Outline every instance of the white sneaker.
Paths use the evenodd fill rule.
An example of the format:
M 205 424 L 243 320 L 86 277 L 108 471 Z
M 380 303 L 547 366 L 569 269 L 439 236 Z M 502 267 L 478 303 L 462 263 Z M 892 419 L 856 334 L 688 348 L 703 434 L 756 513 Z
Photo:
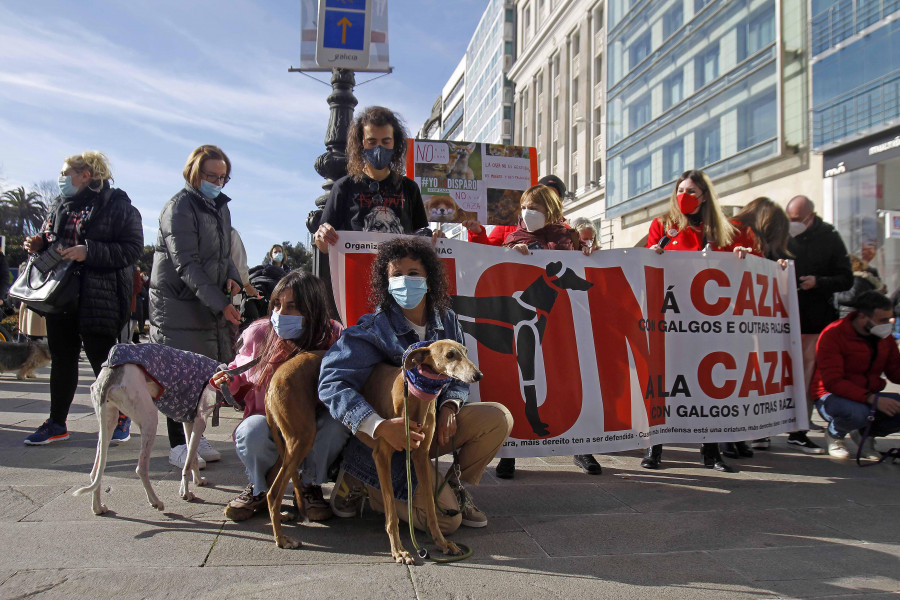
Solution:
M 205 436 L 200 439 L 198 447 L 198 456 L 207 462 L 213 462 L 221 460 L 221 454 L 211 446 Z
M 181 445 L 177 446 L 170 449 L 169 460 L 170 464 L 179 468 L 180 470 L 184 468 L 187 457 L 187 447 L 186 443 Z M 206 466 L 206 462 L 203 457 L 198 455 L 198 468 L 202 471 Z
M 845 439 L 832 437 L 830 433 L 826 429 L 825 438 L 828 444 L 827 448 L 829 456 L 841 459 L 845 459 L 849 458 L 850 454 L 846 447 Z
M 860 455 L 862 459 L 875 460 L 881 459 L 882 455 L 876 450 L 873 436 L 868 436 L 862 446 L 862 451 Z M 850 432 L 850 437 L 859 449 L 862 437 L 858 430 Z

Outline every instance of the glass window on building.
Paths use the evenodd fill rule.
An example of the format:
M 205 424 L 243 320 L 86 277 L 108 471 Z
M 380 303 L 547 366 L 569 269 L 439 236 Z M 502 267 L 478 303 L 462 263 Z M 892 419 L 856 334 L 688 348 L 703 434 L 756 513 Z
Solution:
M 514 20 L 514 10 L 510 8 L 505 10 L 505 21 L 508 22 L 513 22 Z
M 580 35 L 577 31 L 571 36 L 572 55 L 573 57 L 578 55 L 580 51 Z
M 679 71 L 665 79 L 663 83 L 663 109 L 667 110 L 681 102 L 684 98 L 683 71 Z
M 651 117 L 651 96 L 649 91 L 629 105 L 629 129 L 632 133 L 650 121 Z
M 684 148 L 682 139 L 678 139 L 663 147 L 663 177 L 664 181 L 675 180 L 684 170 Z
M 764 8 L 758 11 L 746 21 L 739 24 L 737 28 L 738 34 L 738 60 L 742 61 L 775 42 L 775 14 L 774 5 L 768 3 Z
M 593 33 L 596 35 L 602 30 L 604 25 L 603 20 L 604 16 L 603 5 L 601 4 L 594 8 L 593 11 L 592 21 L 593 25 Z
M 683 4 L 680 0 L 663 15 L 663 39 L 670 37 L 673 33 L 681 27 L 683 23 Z
M 648 156 L 629 165 L 628 169 L 629 195 L 634 196 L 649 190 L 651 187 L 651 158 Z
M 777 118 L 776 95 L 774 89 L 761 97 L 751 99 L 741 104 L 738 110 L 738 149 L 742 150 L 771 139 L 777 137 Z
M 576 75 L 572 80 L 570 89 L 571 97 L 573 103 L 580 101 L 579 92 L 579 79 Z
M 887 287 L 887 293 L 891 294 L 900 287 L 900 237 L 886 237 L 885 219 L 900 217 L 900 158 L 893 158 L 878 164 L 856 169 L 826 180 L 826 185 L 831 185 L 833 190 L 834 224 L 840 234 L 849 252 L 861 258 L 878 270 L 880 279 Z
M 719 45 L 717 41 L 695 58 L 695 90 L 700 88 L 711 82 L 717 78 L 719 74 Z
M 712 0 L 694 0 L 694 12 L 697 13 L 701 11 L 706 5 L 711 3 Z
M 718 161 L 721 157 L 720 136 L 720 127 L 718 121 L 701 126 L 696 130 L 694 135 L 695 149 L 695 168 L 699 169 Z
M 630 59 L 629 68 L 632 69 L 649 55 L 651 51 L 651 38 L 650 31 L 648 31 L 637 38 L 631 45 L 629 49 L 629 55 Z

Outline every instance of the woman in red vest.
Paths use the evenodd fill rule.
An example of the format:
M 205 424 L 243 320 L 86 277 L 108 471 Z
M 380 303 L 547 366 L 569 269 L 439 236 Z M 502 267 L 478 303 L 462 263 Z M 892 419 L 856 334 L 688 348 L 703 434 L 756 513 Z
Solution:
M 670 200 L 668 212 L 651 223 L 646 246 L 660 254 L 666 251 L 700 251 L 708 246 L 714 251 L 733 251 L 743 257 L 753 249 L 755 241 L 736 228 L 722 212 L 711 181 L 706 174 L 699 170 L 691 170 L 683 173 L 678 179 Z M 701 449 L 704 466 L 723 472 L 735 472 L 732 468 L 724 462 L 717 443 L 703 443 Z M 655 470 L 661 464 L 662 444 L 649 447 L 640 466 Z

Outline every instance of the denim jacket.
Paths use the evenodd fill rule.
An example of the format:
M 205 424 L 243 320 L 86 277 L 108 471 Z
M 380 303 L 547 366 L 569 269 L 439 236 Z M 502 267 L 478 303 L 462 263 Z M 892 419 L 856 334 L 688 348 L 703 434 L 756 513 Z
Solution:
M 332 416 L 347 427 L 355 434 L 362 421 L 375 411 L 363 397 L 361 391 L 371 372 L 378 363 L 385 362 L 399 367 L 405 350 L 413 343 L 420 341 L 399 307 L 393 300 L 389 299 L 388 306 L 362 316 L 356 325 L 345 329 L 342 335 L 324 356 L 319 379 L 319 398 L 329 409 Z M 463 334 L 455 313 L 450 309 L 442 316 L 435 310 L 430 315 L 426 324 L 425 341 L 449 339 L 464 343 Z M 444 390 L 436 401 L 438 409 L 446 399 L 455 399 L 461 407 L 468 397 L 469 385 L 454 379 Z

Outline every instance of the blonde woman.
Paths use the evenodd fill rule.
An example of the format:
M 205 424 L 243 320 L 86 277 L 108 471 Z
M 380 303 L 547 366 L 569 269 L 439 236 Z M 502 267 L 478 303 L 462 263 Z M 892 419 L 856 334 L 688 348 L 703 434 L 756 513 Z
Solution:
M 755 246 L 755 241 L 737 229 L 722 212 L 712 183 L 706 174 L 699 169 L 683 172 L 677 181 L 670 200 L 668 212 L 651 223 L 646 246 L 660 254 L 666 251 L 700 251 L 708 246 L 714 251 L 733 251 L 741 256 L 751 252 Z M 701 449 L 704 466 L 722 472 L 734 472 L 733 468 L 724 462 L 717 443 L 703 443 Z M 662 453 L 662 445 L 654 445 L 648 449 L 641 463 L 642 468 L 659 469 Z
M 68 439 L 66 420 L 78 383 L 78 361 L 82 346 L 96 376 L 131 312 L 132 286 L 132 267 L 140 257 L 143 246 L 143 233 L 140 213 L 131 203 L 125 192 L 110 185 L 113 180 L 107 157 L 99 152 L 90 151 L 68 157 L 64 162 L 58 180 L 60 195 L 52 202 L 39 234 L 26 238 L 24 246 L 28 252 L 38 252 L 46 248 L 59 253 L 62 258 L 82 263 L 79 302 L 60 313 L 46 315 L 46 333 L 51 356 L 50 392 L 51 396 L 50 416 L 24 443 L 28 445 L 42 445 Z M 120 441 L 128 439 L 128 420 L 122 414 L 114 438 Z
M 228 296 L 240 293 L 240 275 L 230 256 L 232 228 L 228 205 L 230 198 L 221 192 L 230 179 L 231 164 L 226 154 L 216 146 L 204 145 L 195 149 L 188 158 L 183 170 L 185 186 L 167 202 L 160 214 L 159 229 L 150 282 L 150 341 L 193 352 L 227 363 L 233 358 L 232 339 L 228 324 L 240 325 L 240 314 Z M 167 419 L 170 445 L 170 463 L 183 468 L 187 450 L 182 425 Z M 199 447 L 201 464 L 222 458 L 203 438 Z

